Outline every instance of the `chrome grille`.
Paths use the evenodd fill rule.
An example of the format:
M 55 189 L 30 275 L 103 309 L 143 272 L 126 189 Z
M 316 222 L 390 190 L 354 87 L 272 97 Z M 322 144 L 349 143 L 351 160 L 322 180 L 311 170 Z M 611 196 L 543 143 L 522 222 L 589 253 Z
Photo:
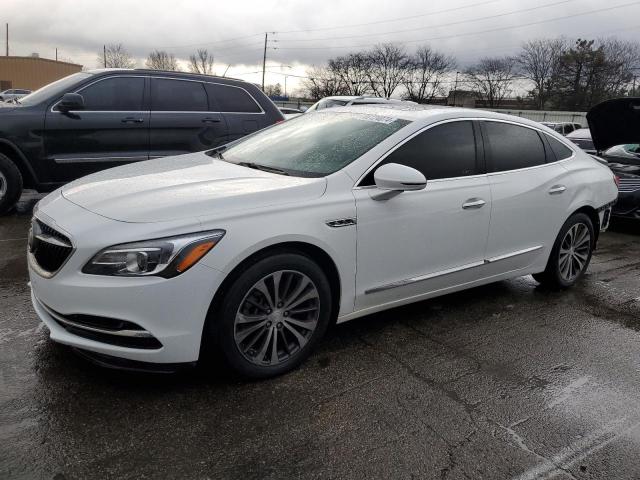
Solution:
M 45 276 L 50 276 L 59 270 L 69 257 L 73 250 L 72 242 L 69 238 L 55 229 L 36 218 L 34 218 L 31 225 L 31 229 L 29 233 L 28 248 L 30 259 L 39 272 Z
M 636 179 L 630 178 L 620 178 L 619 181 L 618 191 L 625 193 L 634 192 L 640 189 L 640 178 Z

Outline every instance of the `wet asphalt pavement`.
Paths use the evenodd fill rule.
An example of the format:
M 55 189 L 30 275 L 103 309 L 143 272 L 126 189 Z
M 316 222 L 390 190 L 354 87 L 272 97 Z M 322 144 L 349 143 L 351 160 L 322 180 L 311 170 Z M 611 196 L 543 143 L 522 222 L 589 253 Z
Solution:
M 79 358 L 67 348 L 52 343 L 30 306 L 24 250 L 32 200 L 21 203 L 19 213 L 0 219 L 0 479 L 159 478 L 219 479 L 350 478 L 483 479 L 521 478 L 598 479 L 640 478 L 640 223 L 617 223 L 602 237 L 587 277 L 576 287 L 564 293 L 546 290 L 527 277 L 482 287 L 370 316 L 332 328 L 319 350 L 298 371 L 270 381 L 243 382 L 218 369 L 196 369 L 172 375 L 131 374 L 100 369 Z

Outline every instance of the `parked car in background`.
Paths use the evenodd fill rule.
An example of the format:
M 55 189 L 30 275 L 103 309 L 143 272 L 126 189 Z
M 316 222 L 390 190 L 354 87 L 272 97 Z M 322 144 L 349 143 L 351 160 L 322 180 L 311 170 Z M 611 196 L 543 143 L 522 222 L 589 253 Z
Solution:
M 618 186 L 619 196 L 612 212 L 613 216 L 640 219 L 640 143 L 640 98 L 624 98 L 606 101 L 592 108 L 587 117 L 590 127 L 593 132 L 594 148 L 599 152 L 598 156 L 605 160 L 610 168 L 618 178 Z
M 294 118 L 304 113 L 302 110 L 296 108 L 286 107 L 279 107 L 279 109 L 286 119 L 289 119 Z
M 342 107 L 306 114 L 217 149 L 116 168 L 79 179 L 42 199 L 34 213 L 28 256 L 33 306 L 55 341 L 76 347 L 101 364 L 168 369 L 198 360 L 202 351 L 217 350 L 236 373 L 255 378 L 271 377 L 295 368 L 311 353 L 332 321 L 342 322 L 401 305 L 529 273 L 540 282 L 557 287 L 570 287 L 585 273 L 600 231 L 607 227 L 610 206 L 618 194 L 612 173 L 563 137 L 529 120 L 480 110 L 391 104 L 379 106 Z
M 277 107 L 253 84 L 240 80 L 175 72 L 144 70 L 116 70 L 108 69 L 77 73 L 62 79 L 0 108 L 0 213 L 12 207 L 19 198 L 23 187 L 44 191 L 49 191 L 67 182 L 90 173 L 126 163 L 209 149 L 238 139 L 284 119 Z
M 569 140 L 578 146 L 583 150 L 590 154 L 596 154 L 597 152 L 592 139 L 591 133 L 589 128 L 584 128 L 575 130 L 567 135 L 566 136 L 568 140 Z
M 32 93 L 31 90 L 23 89 L 8 89 L 0 92 L 0 102 L 4 101 L 5 102 L 20 98 Z
M 577 129 L 582 128 L 580 124 L 578 124 L 567 122 L 540 122 L 544 125 L 565 136 Z
M 404 103 L 411 104 L 416 104 L 415 102 L 399 100 L 400 99 L 389 99 L 378 97 L 356 96 L 332 96 L 323 98 L 307 109 L 305 113 L 324 109 L 342 106 L 359 105 L 384 104 L 390 104 L 395 105 Z

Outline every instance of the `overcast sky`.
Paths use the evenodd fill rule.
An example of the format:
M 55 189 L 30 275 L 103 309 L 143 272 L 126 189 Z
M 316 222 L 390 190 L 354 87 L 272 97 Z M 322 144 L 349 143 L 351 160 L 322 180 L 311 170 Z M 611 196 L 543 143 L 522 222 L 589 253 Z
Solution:
M 375 43 L 391 41 L 403 44 L 410 51 L 418 45 L 427 44 L 457 57 L 462 69 L 480 57 L 514 53 L 522 41 L 533 38 L 562 36 L 590 38 L 615 35 L 620 38 L 640 40 L 640 1 L 622 0 L 472 0 L 307 0 L 184 0 L 180 1 L 152 0 L 2 0 L 0 23 L 9 23 L 10 55 L 28 55 L 36 51 L 41 57 L 54 58 L 56 46 L 59 57 L 92 68 L 97 67 L 98 54 L 105 43 L 122 43 L 142 67 L 147 54 L 155 48 L 167 50 L 183 60 L 198 48 L 206 48 L 213 52 L 216 62 L 216 74 L 222 74 L 229 64 L 228 75 L 259 83 L 263 51 L 265 30 L 270 32 L 267 54 L 267 83 L 284 82 L 284 75 L 303 75 L 308 65 L 324 63 L 329 57 L 367 48 Z M 289 92 L 296 87 L 297 78 L 287 77 Z

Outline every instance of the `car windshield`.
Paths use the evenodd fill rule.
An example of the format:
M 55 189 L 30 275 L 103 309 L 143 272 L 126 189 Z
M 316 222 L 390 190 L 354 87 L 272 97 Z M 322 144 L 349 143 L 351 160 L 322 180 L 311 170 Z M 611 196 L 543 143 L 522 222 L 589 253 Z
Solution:
M 409 121 L 385 116 L 344 112 L 317 112 L 300 116 L 245 138 L 223 150 L 221 156 L 225 160 L 233 163 L 283 174 L 306 177 L 322 177 L 337 171 L 344 167 L 368 151 L 383 140 L 410 123 Z M 211 154 L 216 155 L 215 149 Z
M 67 92 L 71 88 L 78 82 L 92 76 L 88 73 L 80 72 L 68 76 L 54 82 L 50 83 L 28 95 L 25 96 L 19 99 L 19 103 L 23 105 L 35 105 L 47 100 Z

